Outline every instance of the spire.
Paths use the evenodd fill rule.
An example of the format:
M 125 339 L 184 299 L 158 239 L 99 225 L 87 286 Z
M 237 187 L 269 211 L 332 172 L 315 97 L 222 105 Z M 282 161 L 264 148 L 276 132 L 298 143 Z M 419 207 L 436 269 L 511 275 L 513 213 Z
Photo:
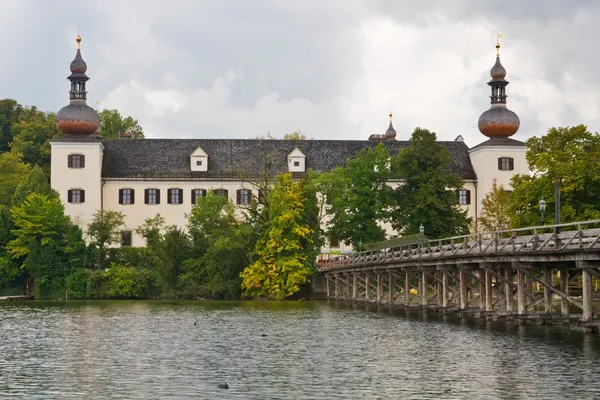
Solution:
M 518 116 L 513 112 L 506 108 L 506 86 L 510 83 L 504 79 L 506 76 L 506 69 L 501 65 L 499 53 L 500 47 L 499 39 L 503 36 L 498 33 L 496 45 L 496 62 L 490 71 L 491 79 L 488 84 L 491 88 L 491 108 L 480 116 L 478 125 L 481 132 L 488 137 L 508 137 L 513 135 L 519 129 L 520 123 Z
M 393 114 L 392 113 L 390 109 L 389 117 L 390 121 L 389 126 L 385 133 L 385 136 L 389 139 L 395 139 L 397 133 L 396 132 L 393 126 L 392 121 Z

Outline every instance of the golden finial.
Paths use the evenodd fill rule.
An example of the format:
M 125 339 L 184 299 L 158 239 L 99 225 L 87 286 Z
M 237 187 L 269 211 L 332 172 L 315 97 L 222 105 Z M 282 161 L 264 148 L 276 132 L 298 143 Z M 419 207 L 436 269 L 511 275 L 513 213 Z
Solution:
M 393 115 L 391 109 L 389 114 L 390 122 L 391 123 L 392 123 L 392 119 Z
M 76 39 L 77 45 L 77 50 L 80 50 L 81 37 L 79 33 L 79 27 L 78 25 L 77 31 L 77 35 Z
M 100 103 L 101 102 L 97 101 L 95 103 L 95 110 L 97 111 L 98 110 L 98 106 Z
M 497 53 L 497 57 L 499 57 L 500 53 L 499 54 L 500 49 L 500 45 L 499 41 L 501 37 L 502 39 L 502 35 L 503 34 L 499 33 L 497 35 L 497 42 L 495 48 L 496 46 Z

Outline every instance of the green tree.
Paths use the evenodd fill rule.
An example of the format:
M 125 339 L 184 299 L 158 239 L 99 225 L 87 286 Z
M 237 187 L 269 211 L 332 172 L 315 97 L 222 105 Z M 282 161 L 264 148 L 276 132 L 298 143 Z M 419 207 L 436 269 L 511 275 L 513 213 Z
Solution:
M 36 193 L 58 198 L 59 196 L 57 192 L 53 189 L 52 189 L 42 168 L 38 166 L 34 166 L 25 179 L 17 187 L 12 198 L 12 205 L 20 205 L 30 193 Z
M 103 268 L 106 260 L 106 247 L 116 243 L 119 243 L 121 238 L 121 230 L 124 225 L 125 215 L 120 212 L 109 210 L 102 210 L 102 209 L 95 212 L 92 219 L 87 226 L 87 235 L 98 248 L 98 259 L 96 267 L 99 268 Z
M 0 155 L 0 205 L 11 205 L 12 197 L 20 183 L 26 178 L 30 171 L 30 167 L 22 162 L 21 157 L 17 154 L 13 152 L 5 152 Z
M 144 223 L 136 228 L 136 233 L 141 236 L 146 240 L 146 247 L 154 248 L 159 243 L 166 228 L 165 219 L 160 214 L 156 214 L 155 217 L 145 219 Z
M 12 232 L 14 226 L 10 211 L 8 207 L 0 205 L 0 282 L 8 282 L 14 279 L 18 274 L 20 270 L 7 250 L 7 244 L 14 239 Z
M 482 201 L 481 215 L 478 220 L 478 232 L 489 232 L 509 229 L 511 217 L 509 213 L 510 197 L 510 193 L 505 189 L 503 185 L 498 186 L 496 179 L 494 179 L 492 189 L 487 193 Z
M 360 248 L 361 245 L 385 239 L 385 230 L 378 224 L 386 215 L 386 200 L 389 189 L 388 182 L 390 175 L 389 167 L 390 157 L 389 151 L 380 143 L 376 147 L 362 150 L 353 158 L 347 161 L 345 167 L 339 167 L 328 173 L 322 174 L 316 184 L 325 198 L 327 204 L 326 211 L 328 218 L 328 236 L 336 236 L 339 240 L 352 244 L 354 248 Z
M 10 99 L 2 99 L 0 102 L 0 154 L 9 150 L 9 145 L 13 138 L 12 125 L 18 120 L 19 116 L 23 110 L 22 106 L 14 100 Z
M 310 267 L 312 260 L 308 260 L 304 246 L 311 245 L 311 240 L 313 233 L 310 227 L 303 222 L 304 202 L 301 185 L 293 180 L 290 172 L 277 177 L 277 182 L 269 194 L 270 224 L 262 234 L 254 251 L 259 258 L 239 275 L 243 278 L 242 287 L 246 294 L 253 297 L 281 300 L 293 295 L 299 291 L 308 281 L 311 271 Z
M 531 138 L 526 141 L 528 149 L 526 156 L 531 175 L 515 175 L 511 180 L 512 191 L 509 211 L 512 216 L 511 225 L 515 227 L 521 227 L 554 222 L 555 197 L 554 195 L 556 179 L 560 181 L 561 207 L 561 222 L 573 222 L 600 218 L 600 177 L 597 172 L 600 166 L 600 136 L 596 133 L 590 133 L 584 124 L 579 126 L 550 128 L 544 136 Z M 542 222 L 538 204 L 543 197 L 547 203 L 546 219 Z
M 184 261 L 190 257 L 191 244 L 188 235 L 178 227 L 172 226 L 167 231 L 157 243 L 155 246 L 155 250 L 161 261 L 156 268 L 158 279 L 158 284 L 163 295 L 174 296 L 177 286 L 179 275 L 181 274 Z
M 50 167 L 50 156 L 51 150 L 48 140 L 59 136 L 59 132 L 56 126 L 55 114 L 42 112 L 35 107 L 31 107 L 23 110 L 18 119 L 12 126 L 13 139 L 10 145 L 11 150 L 21 155 L 24 162 L 33 166 L 36 165 L 42 167 L 48 172 Z
M 309 140 L 305 134 L 300 130 L 296 130 L 296 131 L 289 133 L 284 134 L 283 140 L 293 140 L 297 141 L 302 140 Z
M 116 108 L 112 110 L 104 109 L 99 114 L 101 123 L 102 137 L 112 139 L 118 139 L 122 133 L 129 132 L 133 139 L 144 139 L 144 132 L 137 119 L 133 119 L 131 116 L 123 117 Z
M 392 226 L 396 231 L 409 235 L 418 233 L 420 225 L 424 226 L 426 235 L 435 238 L 445 237 L 467 233 L 470 222 L 467 212 L 458 207 L 459 191 L 463 185 L 460 177 L 450 173 L 451 154 L 445 147 L 436 141 L 436 134 L 425 129 L 416 128 L 412 135 L 407 148 L 401 150 L 392 160 L 393 178 L 402 179 L 403 183 L 393 190 L 390 206 L 389 219 Z

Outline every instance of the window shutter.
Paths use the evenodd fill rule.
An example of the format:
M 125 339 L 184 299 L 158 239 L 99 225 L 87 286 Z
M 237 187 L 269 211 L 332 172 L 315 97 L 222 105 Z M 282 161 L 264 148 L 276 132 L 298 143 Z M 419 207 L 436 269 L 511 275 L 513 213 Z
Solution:
M 241 190 L 237 190 L 237 195 L 236 202 L 238 205 L 241 204 Z
M 81 160 L 81 168 L 84 168 L 85 166 L 85 155 L 82 155 L 80 156 Z
M 179 204 L 183 204 L 183 189 L 177 189 L 179 193 L 178 199 L 179 201 L 178 205 Z
M 498 158 L 498 170 L 502 170 L 502 158 Z
M 167 192 L 167 202 L 168 204 L 172 204 L 172 189 L 168 189 Z
M 470 190 L 466 190 L 466 203 L 467 205 L 471 204 L 471 192 Z
M 156 189 L 156 204 L 160 204 L 160 189 Z
M 72 155 L 68 155 L 68 168 L 72 168 L 73 166 L 73 160 Z
M 72 201 L 72 190 L 68 190 L 68 202 L 71 203 Z
M 514 160 L 513 158 L 509 158 L 509 169 L 512 170 L 514 169 Z
M 145 189 L 144 192 L 144 203 L 147 204 L 148 204 L 149 200 L 149 189 Z
M 119 204 L 123 204 L 123 189 L 119 189 Z
M 196 191 L 197 190 L 193 189 L 191 191 L 191 204 L 194 205 L 196 204 Z
M 130 189 L 130 204 L 134 204 L 135 203 L 134 199 L 135 201 L 135 193 L 134 189 Z
M 85 202 L 85 190 L 80 190 L 80 202 L 83 203 Z

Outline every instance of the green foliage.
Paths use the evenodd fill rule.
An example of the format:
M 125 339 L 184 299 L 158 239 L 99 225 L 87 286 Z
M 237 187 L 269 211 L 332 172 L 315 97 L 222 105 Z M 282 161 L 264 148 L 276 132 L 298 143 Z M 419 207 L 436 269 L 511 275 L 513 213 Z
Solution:
M 65 297 L 69 299 L 90 299 L 92 296 L 92 279 L 91 277 L 92 271 L 88 269 L 76 269 L 70 274 L 66 278 L 66 290 Z
M 24 263 L 24 267 L 34 280 L 34 295 L 37 299 L 52 298 L 62 298 L 64 295 L 65 279 L 69 271 L 69 267 L 66 259 L 62 256 L 61 252 L 52 246 L 34 245 Z
M 362 150 L 353 158 L 347 161 L 346 166 L 337 168 L 329 173 L 322 174 L 316 184 L 318 189 L 325 197 L 328 207 L 327 212 L 329 216 L 328 231 L 329 236 L 335 236 L 346 243 L 350 243 L 357 249 L 363 244 L 385 240 L 385 231 L 378 223 L 385 217 L 386 203 L 386 195 L 389 189 L 387 183 L 390 176 L 389 166 L 390 158 L 389 151 L 380 143 L 374 148 Z
M 17 187 L 12 199 L 12 205 L 21 205 L 27 196 L 32 193 L 36 193 L 48 196 L 50 198 L 54 197 L 59 199 L 59 194 L 54 190 L 52 189 L 46 176 L 42 168 L 37 166 L 34 166 L 26 177 Z
M 0 205 L 10 206 L 12 198 L 20 183 L 23 182 L 30 172 L 30 167 L 22 162 L 20 155 L 14 152 L 5 152 L 0 155 Z
M 153 275 L 150 271 L 144 270 L 137 270 L 136 268 L 128 266 L 123 266 L 113 263 L 106 273 L 106 297 L 114 299 L 139 299 L 152 297 L 155 293 L 155 280 Z
M 297 141 L 302 140 L 309 140 L 305 134 L 300 130 L 296 130 L 296 131 L 289 133 L 284 134 L 283 140 L 293 140 Z
M 118 110 L 114 109 L 113 110 L 105 109 L 99 113 L 101 123 L 102 137 L 110 139 L 118 139 L 122 133 L 129 132 L 133 139 L 144 139 L 144 133 L 143 128 L 139 125 L 138 120 L 129 116 L 125 117 L 121 116 Z
M 498 186 L 496 179 L 494 179 L 492 189 L 491 191 L 487 193 L 482 201 L 482 205 L 481 214 L 478 220 L 478 232 L 489 232 L 502 230 L 506 230 L 510 228 L 510 220 L 511 216 L 509 213 L 510 197 L 510 193 L 505 189 L 503 185 Z
M 98 261 L 96 267 L 99 268 L 103 268 L 105 264 L 105 247 L 120 242 L 120 237 L 121 229 L 124 225 L 124 217 L 123 213 L 109 210 L 100 209 L 95 212 L 92 219 L 87 227 L 87 234 L 92 241 L 92 243 L 98 247 Z
M 14 100 L 10 99 L 2 99 L 0 102 L 0 153 L 7 152 L 9 149 L 9 145 L 13 138 L 12 126 L 18 119 L 23 110 L 22 106 Z
M 463 185 L 459 177 L 450 173 L 451 154 L 444 146 L 436 142 L 436 134 L 425 129 L 416 128 L 412 135 L 407 148 L 403 149 L 392 159 L 393 177 L 405 181 L 394 189 L 391 196 L 389 219 L 392 226 L 395 230 L 405 235 L 418 234 L 421 223 L 425 228 L 425 234 L 430 237 L 437 238 L 466 234 L 471 220 L 458 204 L 459 192 Z
M 109 265 L 113 263 L 121 265 L 132 266 L 138 269 L 145 269 L 153 271 L 159 268 L 161 261 L 160 257 L 157 255 L 155 249 L 150 247 L 115 247 L 107 250 L 107 262 Z
M 59 136 L 59 132 L 56 126 L 55 114 L 42 112 L 35 107 L 31 107 L 23 110 L 19 116 L 19 119 L 13 123 L 12 128 L 13 139 L 10 145 L 11 150 L 21 155 L 24 162 L 33 166 L 36 165 L 46 169 L 49 173 L 50 159 L 50 146 L 48 140 Z
M 136 228 L 136 233 L 141 236 L 145 238 L 147 246 L 153 248 L 161 239 L 166 226 L 164 218 L 159 213 L 154 217 L 145 219 L 144 224 L 143 224 Z
M 561 222 L 583 221 L 600 218 L 600 177 L 597 172 L 600 165 L 600 161 L 597 156 L 600 152 L 600 136 L 596 133 L 590 133 L 584 125 L 571 127 L 550 128 L 545 136 L 533 137 L 527 140 L 528 151 L 526 156 L 532 175 L 515 175 L 510 183 L 513 188 L 509 210 L 512 217 L 511 224 L 514 228 L 554 222 L 554 211 L 555 207 L 554 190 L 556 178 L 560 180 L 561 203 Z M 547 203 L 546 219 L 542 222 L 538 203 L 543 197 Z
M 262 234 L 255 249 L 258 259 L 241 273 L 243 290 L 248 295 L 254 297 L 281 300 L 291 296 L 299 291 L 302 285 L 306 284 L 310 275 L 310 263 L 303 248 L 303 244 L 310 245 L 313 233 L 312 228 L 303 222 L 304 202 L 301 185 L 293 181 L 290 173 L 277 176 L 277 182 L 269 194 L 269 202 L 270 224 Z
M 182 265 L 185 260 L 189 258 L 191 251 L 191 243 L 187 235 L 180 229 L 176 227 L 172 227 L 165 234 L 160 242 L 156 246 L 156 253 L 160 261 L 157 266 L 156 270 L 157 274 L 158 284 L 163 294 L 170 294 L 170 297 L 174 296 L 179 276 L 182 270 Z

